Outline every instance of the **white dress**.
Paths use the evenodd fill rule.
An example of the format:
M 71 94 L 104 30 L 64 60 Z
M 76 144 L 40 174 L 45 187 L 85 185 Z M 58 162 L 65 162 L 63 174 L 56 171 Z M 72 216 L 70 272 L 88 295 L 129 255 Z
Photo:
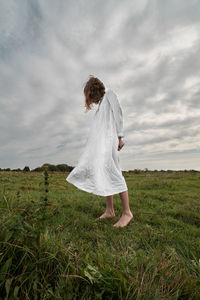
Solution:
M 107 196 L 119 193 L 128 190 L 127 185 L 119 164 L 119 159 L 118 142 L 119 144 L 118 136 L 124 137 L 123 130 L 123 116 L 120 104 L 116 94 L 110 88 L 108 88 L 98 104 L 98 108 L 94 114 L 88 138 L 84 149 L 79 159 L 77 164 L 67 177 L 66 180 L 78 188 L 87 192 L 102 196 Z

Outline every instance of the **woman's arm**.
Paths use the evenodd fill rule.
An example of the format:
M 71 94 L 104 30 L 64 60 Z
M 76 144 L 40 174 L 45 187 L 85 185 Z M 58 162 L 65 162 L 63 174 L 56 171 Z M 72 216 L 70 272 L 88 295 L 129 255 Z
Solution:
M 123 128 L 123 115 L 121 107 L 118 99 L 116 94 L 110 89 L 108 93 L 108 100 L 111 106 L 112 111 L 113 111 L 115 122 L 116 122 L 117 134 L 119 138 L 120 141 L 121 137 L 124 137 Z

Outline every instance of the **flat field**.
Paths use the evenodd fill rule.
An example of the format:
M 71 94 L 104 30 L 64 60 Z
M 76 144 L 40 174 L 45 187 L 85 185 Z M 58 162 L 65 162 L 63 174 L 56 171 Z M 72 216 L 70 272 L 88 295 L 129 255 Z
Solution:
M 115 228 L 110 226 L 120 218 L 122 210 L 120 195 L 114 195 L 115 218 L 95 221 L 105 210 L 106 198 L 79 190 L 66 181 L 67 173 L 48 172 L 48 196 L 46 207 L 44 203 L 45 187 L 43 173 L 29 172 L 0 172 L 0 299 L 124 299 L 200 299 L 200 172 L 174 172 L 170 173 L 162 172 L 134 174 L 124 174 L 128 186 L 130 205 L 134 218 L 125 228 Z

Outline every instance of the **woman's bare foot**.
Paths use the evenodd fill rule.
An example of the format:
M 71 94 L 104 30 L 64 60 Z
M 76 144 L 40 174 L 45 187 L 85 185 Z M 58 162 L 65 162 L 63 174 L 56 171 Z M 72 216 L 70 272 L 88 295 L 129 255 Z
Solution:
M 115 217 L 115 212 L 113 211 L 105 211 L 100 217 L 96 218 L 96 220 L 108 218 L 112 218 Z
M 129 213 L 123 213 L 121 217 L 118 222 L 111 226 L 116 227 L 124 227 L 132 220 L 133 216 L 131 212 L 127 212 Z

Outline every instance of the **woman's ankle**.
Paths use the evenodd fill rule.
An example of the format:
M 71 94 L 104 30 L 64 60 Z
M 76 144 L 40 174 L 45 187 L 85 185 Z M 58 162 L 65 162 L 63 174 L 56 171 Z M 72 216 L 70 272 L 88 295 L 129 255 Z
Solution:
M 115 213 L 114 209 L 106 208 L 106 213 L 112 214 L 116 214 Z
M 133 215 L 130 209 L 128 210 L 124 210 L 122 213 L 122 214 L 130 216 L 131 215 L 132 216 Z

